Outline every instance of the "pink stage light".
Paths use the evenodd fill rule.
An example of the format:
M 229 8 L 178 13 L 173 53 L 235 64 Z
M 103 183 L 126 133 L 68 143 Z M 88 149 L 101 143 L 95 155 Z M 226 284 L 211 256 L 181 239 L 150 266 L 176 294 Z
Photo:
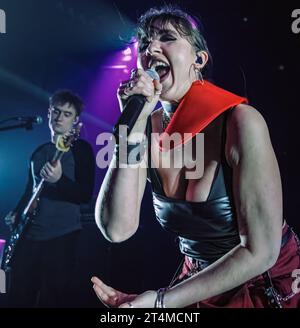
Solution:
M 131 53 L 131 49 L 132 48 L 128 47 L 126 49 L 121 52 L 126 56 L 129 55 L 131 55 L 132 51 Z
M 122 61 L 131 61 L 132 60 L 132 56 L 128 55 L 124 57 L 123 57 Z

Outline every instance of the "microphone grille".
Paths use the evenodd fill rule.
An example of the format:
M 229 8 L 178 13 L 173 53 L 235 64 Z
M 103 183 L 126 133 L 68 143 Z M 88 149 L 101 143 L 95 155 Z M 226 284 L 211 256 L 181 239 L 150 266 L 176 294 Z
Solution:
M 153 80 L 160 80 L 159 74 L 153 69 L 147 69 L 146 72 Z

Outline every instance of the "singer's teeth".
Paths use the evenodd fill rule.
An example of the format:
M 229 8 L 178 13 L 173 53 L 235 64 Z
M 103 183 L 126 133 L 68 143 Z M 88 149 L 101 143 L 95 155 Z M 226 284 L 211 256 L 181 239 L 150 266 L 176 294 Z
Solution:
M 151 69 L 157 70 L 158 67 L 168 67 L 170 66 L 166 63 L 162 61 L 154 60 L 150 62 L 150 65 L 149 65 Z
M 160 78 L 161 78 L 167 74 L 170 70 L 170 66 L 166 63 L 162 61 L 158 60 L 154 60 L 149 63 L 150 68 L 153 69 L 159 74 Z

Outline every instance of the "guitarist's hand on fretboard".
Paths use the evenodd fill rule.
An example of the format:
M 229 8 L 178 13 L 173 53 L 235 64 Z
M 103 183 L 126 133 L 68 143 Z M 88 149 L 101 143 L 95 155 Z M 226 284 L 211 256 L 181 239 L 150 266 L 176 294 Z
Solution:
M 43 179 L 47 182 L 51 183 L 55 183 L 61 178 L 62 174 L 62 169 L 60 160 L 57 160 L 54 165 L 49 162 L 46 163 L 41 170 L 40 174 Z

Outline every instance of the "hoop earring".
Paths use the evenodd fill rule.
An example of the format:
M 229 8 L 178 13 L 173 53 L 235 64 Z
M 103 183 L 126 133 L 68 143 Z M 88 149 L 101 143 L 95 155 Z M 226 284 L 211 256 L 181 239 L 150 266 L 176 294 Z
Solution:
M 198 78 L 198 79 L 203 86 L 204 82 L 204 81 L 202 73 L 200 68 L 195 68 L 195 72 Z

